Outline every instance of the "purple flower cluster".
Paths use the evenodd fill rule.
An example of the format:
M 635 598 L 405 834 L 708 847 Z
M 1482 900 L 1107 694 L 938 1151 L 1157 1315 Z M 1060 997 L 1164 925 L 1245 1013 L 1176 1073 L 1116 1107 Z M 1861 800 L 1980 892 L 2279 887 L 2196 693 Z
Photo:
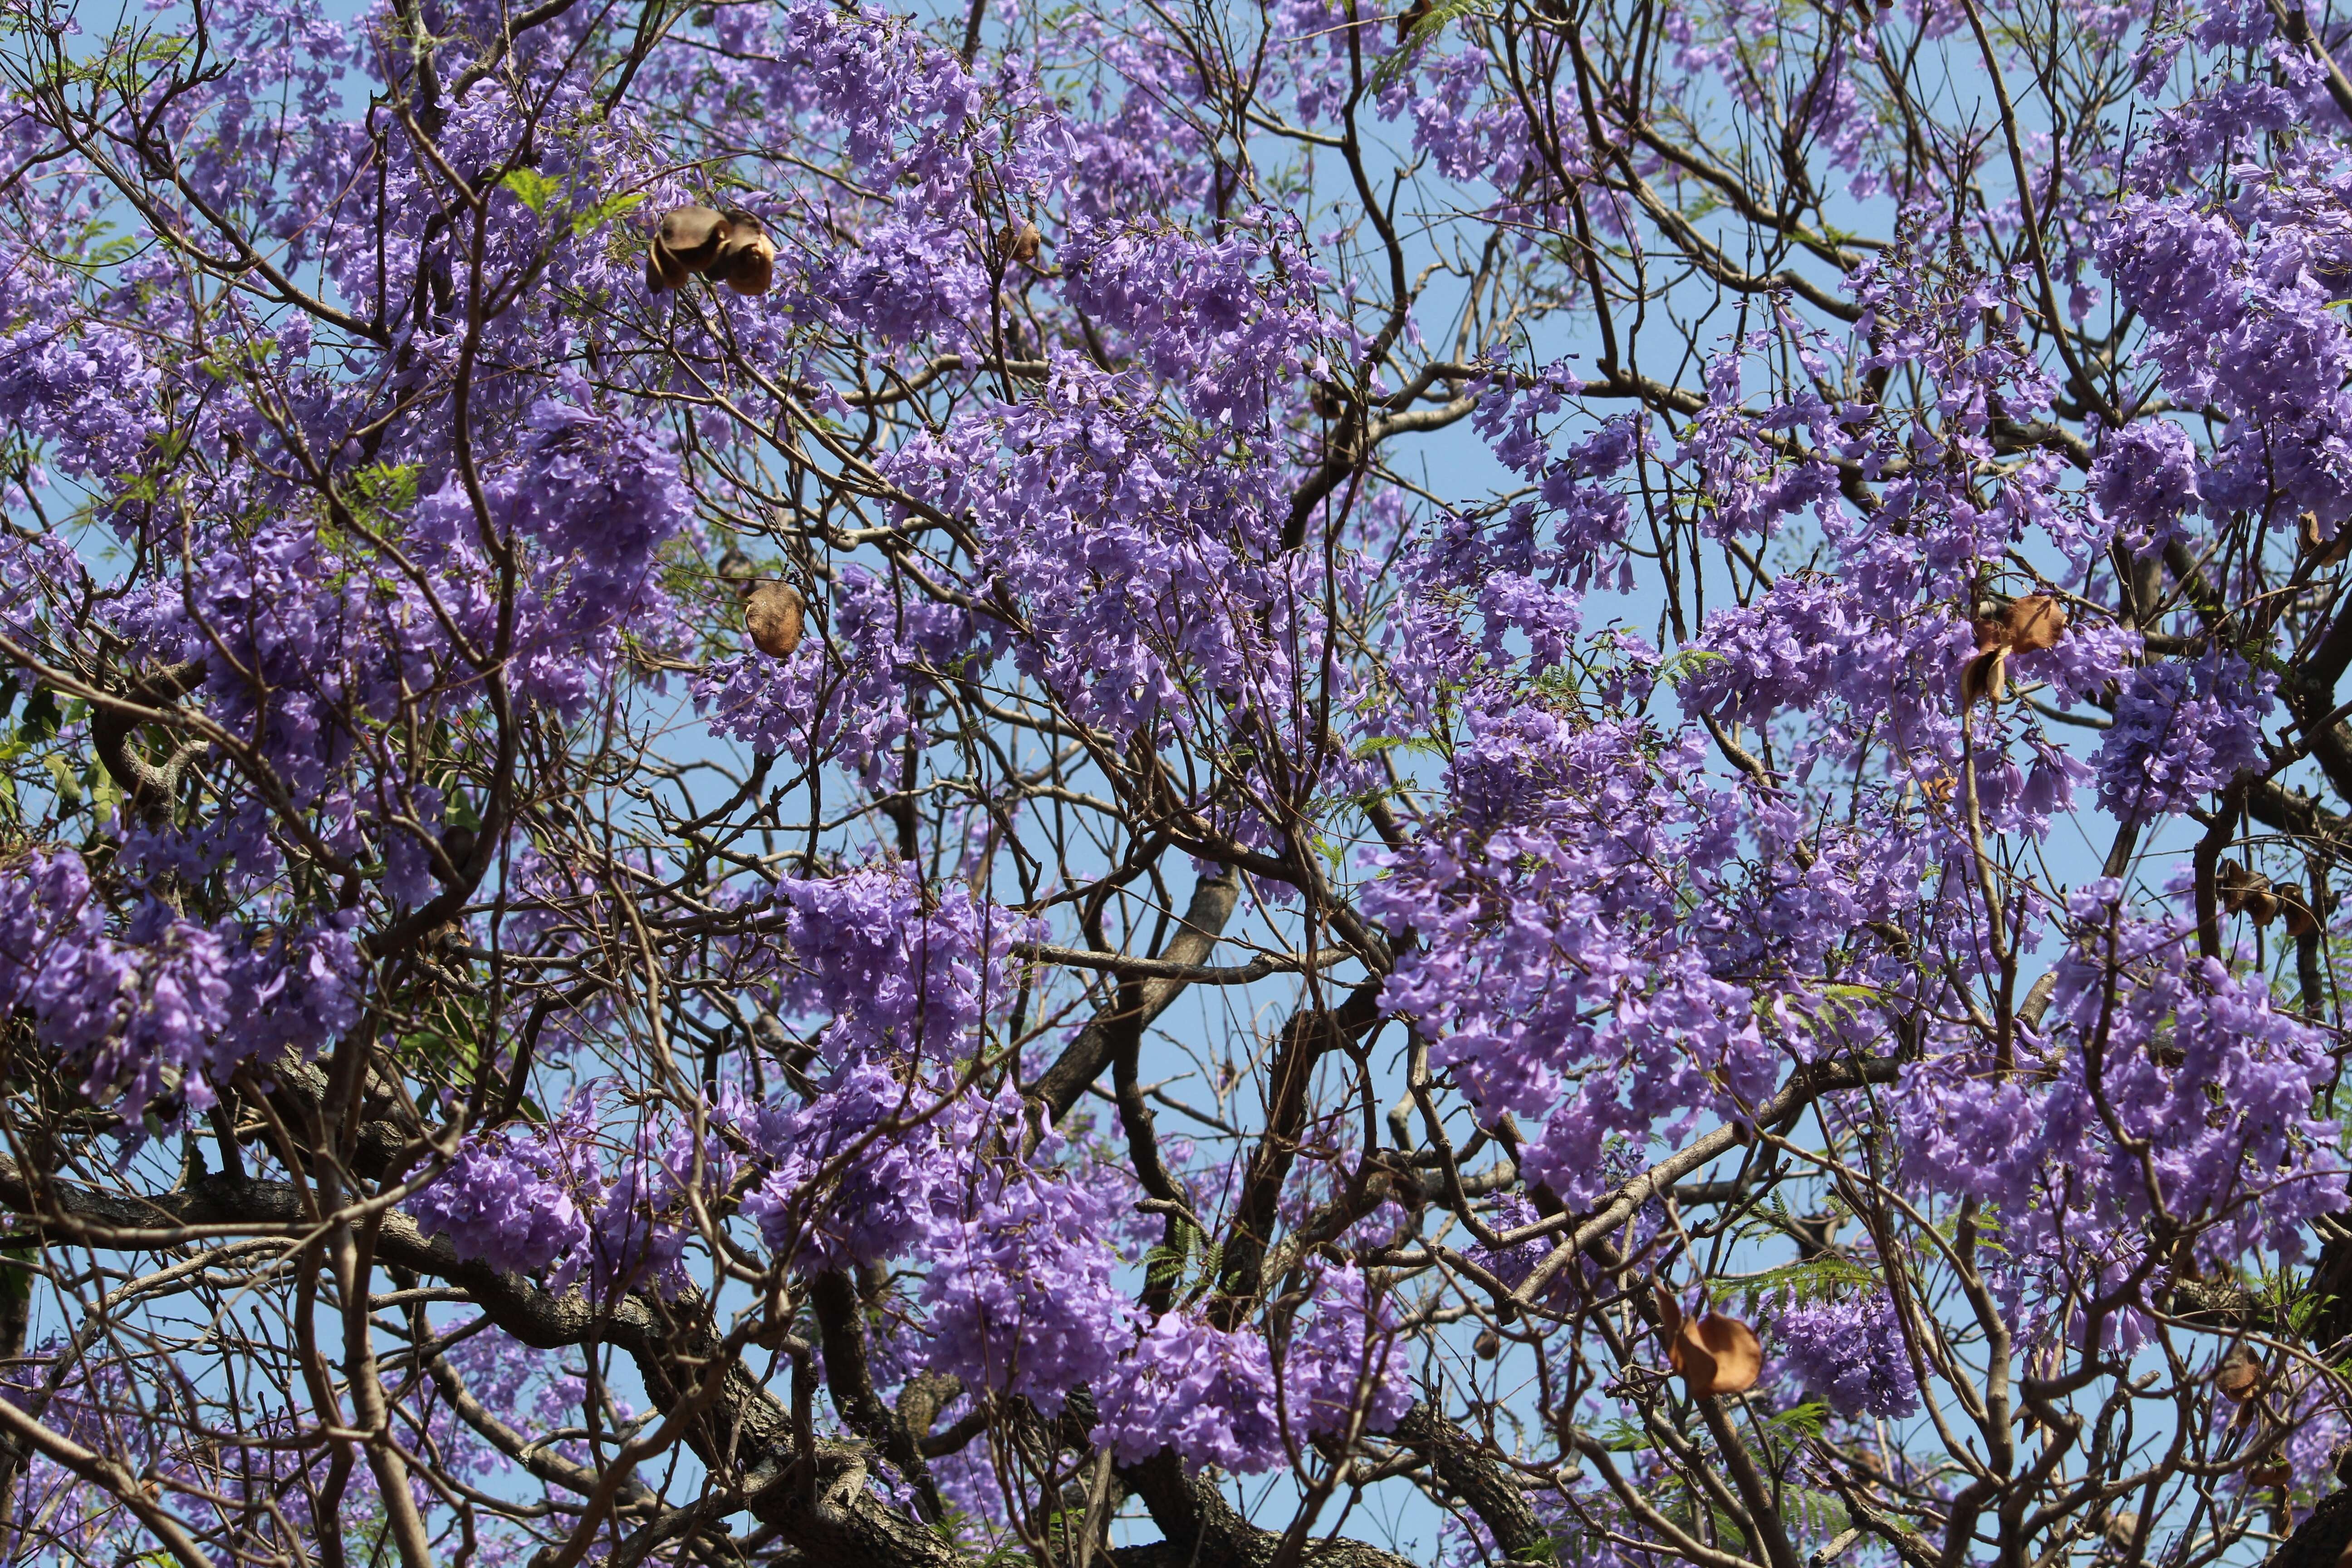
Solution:
M 225 920 L 211 928 L 190 921 L 156 899 L 145 900 L 112 931 L 80 856 L 63 850 L 33 854 L 0 878 L 0 1009 L 29 1012 L 41 1043 L 76 1065 L 90 1099 L 126 1107 L 130 1127 L 161 1093 L 176 1090 L 181 1105 L 201 1112 L 239 1066 L 289 1051 L 313 1055 L 357 1016 L 357 958 L 343 923 L 304 931 Z
M 591 1226 L 586 1215 L 601 1209 L 604 1184 L 587 1137 L 593 1131 L 593 1097 L 578 1095 L 551 1129 L 480 1134 L 468 1140 L 446 1170 L 408 1200 L 406 1208 L 426 1233 L 446 1236 L 458 1257 L 529 1277 L 553 1268 L 549 1281 L 559 1289 L 578 1275 L 585 1261 Z
M 1855 1294 L 1821 1300 L 1783 1300 L 1768 1313 L 1769 1340 L 1778 1352 L 1776 1369 L 1808 1392 L 1825 1399 L 1836 1415 L 1850 1419 L 1864 1417 L 1902 1418 L 1918 1410 L 1918 1388 L 1895 1302 L 1886 1294 Z

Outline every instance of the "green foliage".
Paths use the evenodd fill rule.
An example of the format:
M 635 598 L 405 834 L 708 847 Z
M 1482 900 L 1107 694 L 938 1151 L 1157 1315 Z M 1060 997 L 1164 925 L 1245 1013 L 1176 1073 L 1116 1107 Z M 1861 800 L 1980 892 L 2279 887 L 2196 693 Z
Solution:
M 543 214 L 561 190 L 561 183 L 533 169 L 523 167 L 509 171 L 499 183 L 534 213 Z
M 1734 1288 L 1759 1294 L 1778 1290 L 1787 1292 L 1799 1303 L 1834 1300 L 1858 1289 L 1874 1289 L 1876 1281 L 1869 1270 L 1835 1252 L 1825 1252 L 1815 1258 L 1793 1261 L 1738 1281 Z
M 510 170 L 499 184 L 535 214 L 545 216 L 567 190 L 565 183 L 528 167 Z M 584 237 L 643 204 L 647 197 L 642 191 L 612 196 L 573 213 L 565 226 L 573 237 Z
M 1399 79 L 1414 54 L 1423 47 L 1435 39 L 1447 25 L 1480 10 L 1479 0 L 1440 0 L 1415 21 L 1405 39 L 1377 66 L 1370 79 L 1371 91 L 1376 95 L 1385 90 Z
M 1222 1248 L 1189 1224 L 1179 1219 L 1172 1226 L 1173 1242 L 1150 1248 L 1145 1255 L 1146 1278 L 1149 1285 L 1181 1294 L 1189 1286 L 1215 1279 L 1221 1271 Z

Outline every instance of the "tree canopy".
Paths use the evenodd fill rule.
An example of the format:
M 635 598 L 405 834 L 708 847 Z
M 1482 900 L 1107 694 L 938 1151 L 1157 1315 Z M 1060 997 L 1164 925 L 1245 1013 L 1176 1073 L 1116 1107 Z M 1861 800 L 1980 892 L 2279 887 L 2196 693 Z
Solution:
M 8 1562 L 273 1568 L 1458 1568 L 2332 1566 L 2352 1538 L 2335 1478 L 2352 1401 L 2344 991 L 2352 842 L 2352 14 L 2252 0 L 1174 0 L 888 11 L 867 0 L 5 0 L 0 32 L 0 1545 Z

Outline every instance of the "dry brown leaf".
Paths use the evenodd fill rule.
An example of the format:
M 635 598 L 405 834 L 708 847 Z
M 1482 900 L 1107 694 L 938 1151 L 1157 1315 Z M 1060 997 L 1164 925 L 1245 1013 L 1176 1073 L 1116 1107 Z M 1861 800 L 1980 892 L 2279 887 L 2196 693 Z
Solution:
M 2233 1347 L 2216 1369 L 2211 1379 L 2216 1390 L 2233 1402 L 2242 1403 L 2257 1394 L 2266 1380 L 2265 1371 L 2259 1356 L 2247 1345 L 2242 1343 Z
M 1743 1392 L 1758 1382 L 1763 1360 L 1760 1341 L 1748 1323 L 1721 1314 L 1712 1313 L 1685 1321 L 1670 1352 L 1670 1359 L 1696 1395 L 1721 1395 Z
M 763 652 L 780 659 L 790 656 L 802 641 L 804 625 L 804 605 L 801 595 L 787 584 L 768 583 L 752 591 L 746 603 L 746 625 L 754 644 Z
M 1978 652 L 1963 670 L 1960 704 L 1964 712 L 1980 699 L 1998 704 L 2007 696 L 2007 655 L 2042 651 L 2055 647 L 2068 626 L 2067 617 L 2056 600 L 2049 595 L 2031 595 L 2011 602 L 1993 616 L 1979 618 L 1972 623 Z

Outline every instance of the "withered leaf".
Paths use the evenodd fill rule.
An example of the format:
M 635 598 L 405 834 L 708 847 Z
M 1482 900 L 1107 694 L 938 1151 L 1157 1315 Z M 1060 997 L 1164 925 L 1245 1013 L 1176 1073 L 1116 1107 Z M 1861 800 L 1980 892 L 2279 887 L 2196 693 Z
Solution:
M 790 657 L 803 638 L 804 605 L 801 594 L 787 584 L 767 583 L 753 591 L 746 601 L 746 626 L 756 647 L 777 659 Z
M 2068 626 L 2065 613 L 2053 597 L 2044 595 L 2033 595 L 2014 601 L 2008 608 L 2006 620 L 2010 635 L 2009 645 L 2013 652 L 2027 653 L 2055 647 Z

